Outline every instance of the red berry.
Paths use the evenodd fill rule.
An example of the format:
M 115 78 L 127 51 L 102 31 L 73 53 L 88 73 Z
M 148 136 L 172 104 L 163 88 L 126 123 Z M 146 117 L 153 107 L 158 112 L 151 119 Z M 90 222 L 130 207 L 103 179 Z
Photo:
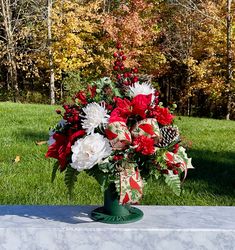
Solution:
M 67 105 L 63 105 L 63 108 L 66 110 L 70 109 L 69 108 L 69 106 Z
M 176 163 L 175 166 L 175 167 L 180 168 L 181 166 L 181 164 L 180 163 Z
M 118 75 L 116 76 L 119 81 L 121 79 L 121 75 L 120 74 L 116 74 Z
M 134 73 L 138 73 L 138 69 L 137 68 L 133 68 L 132 70 Z
M 128 73 L 126 71 L 126 74 L 125 72 L 123 76 L 126 78 L 128 78 Z
M 124 54 L 124 52 L 122 51 L 118 54 L 121 56 L 125 55 Z
M 121 43 L 119 41 L 116 45 L 117 50 L 118 49 L 121 49 L 122 47 Z
M 123 80 L 123 84 L 127 86 L 129 85 L 129 83 L 126 79 L 124 82 Z
M 113 68 L 116 72 L 119 68 L 116 64 Z
M 76 123 L 79 119 L 79 116 L 77 115 L 75 115 L 73 119 Z
M 61 110 L 57 109 L 56 112 L 57 114 L 61 114 Z
M 118 57 L 118 53 L 116 52 L 114 52 L 113 56 L 114 58 Z
M 123 62 L 124 61 L 128 58 L 124 55 L 122 57 Z
M 124 70 L 125 68 L 123 64 L 121 67 L 120 65 L 120 70 Z
M 173 170 L 174 167 L 171 165 L 169 165 L 167 166 L 169 170 Z
M 67 118 L 67 120 L 70 124 L 71 123 L 73 122 L 73 119 L 74 118 L 71 117 Z
M 116 61 L 113 63 L 117 66 L 120 66 L 121 64 L 121 62 L 120 61 Z
M 163 174 L 168 174 L 170 172 L 166 169 L 165 169 L 163 170 L 162 171 Z
M 159 91 L 155 91 L 155 96 L 159 96 L 160 94 L 160 92 Z
M 138 77 L 135 76 L 132 80 L 133 83 L 138 82 Z
M 115 155 L 113 158 L 114 161 L 117 161 L 123 159 L 123 156 L 121 155 Z
M 118 156 L 116 154 L 113 158 L 114 161 L 117 161 L 118 160 Z
M 178 170 L 173 170 L 173 174 L 176 175 L 180 174 L 179 173 Z

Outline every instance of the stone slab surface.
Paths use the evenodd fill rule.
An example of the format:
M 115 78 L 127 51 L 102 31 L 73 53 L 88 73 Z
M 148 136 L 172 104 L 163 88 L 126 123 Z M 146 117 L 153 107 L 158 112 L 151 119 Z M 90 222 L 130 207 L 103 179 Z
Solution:
M 136 206 L 144 212 L 144 218 L 140 221 L 128 224 L 121 224 L 117 225 L 100 223 L 92 221 L 89 217 L 90 212 L 98 206 L 0 206 L 0 250 L 68 250 L 72 249 L 85 250 L 120 250 L 118 249 L 143 250 L 153 249 L 160 250 L 218 250 L 235 250 L 235 207 L 206 207 L 184 206 Z

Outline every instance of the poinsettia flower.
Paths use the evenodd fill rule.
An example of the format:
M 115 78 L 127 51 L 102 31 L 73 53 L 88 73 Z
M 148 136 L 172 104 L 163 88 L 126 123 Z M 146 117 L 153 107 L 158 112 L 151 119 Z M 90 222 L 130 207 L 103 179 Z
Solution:
M 155 152 L 154 145 L 154 140 L 151 138 L 149 138 L 145 136 L 141 136 L 134 138 L 133 143 L 133 144 L 135 147 L 135 151 L 138 152 L 139 152 L 144 155 L 151 155 Z
M 53 144 L 54 142 L 55 144 L 55 138 L 54 140 L 53 136 L 56 132 L 56 131 L 55 129 L 51 129 L 49 132 L 49 140 L 47 142 L 49 146 Z M 64 127 L 67 123 L 67 121 L 63 119 L 61 119 L 58 123 L 56 127 L 56 129 L 60 129 Z
M 149 95 L 142 95 L 140 94 L 136 96 L 130 101 L 126 98 L 122 99 L 118 97 L 114 99 L 116 103 L 116 107 L 111 113 L 110 117 L 109 122 L 116 122 L 114 121 L 126 122 L 129 116 L 132 115 L 138 115 L 142 117 L 144 119 L 146 116 L 146 112 L 148 109 L 151 103 L 151 94 Z
M 135 83 L 131 86 L 129 86 L 129 94 L 132 98 L 133 97 L 140 95 L 151 95 L 151 101 L 153 101 L 155 97 L 155 89 L 150 85 L 152 84 L 146 83 L 141 83 L 141 84 L 138 82 Z
M 174 117 L 170 112 L 168 108 L 160 107 L 161 106 L 156 106 L 155 110 L 153 111 L 152 112 L 153 115 L 161 125 L 168 125 L 172 124 L 173 118 L 174 120 Z
M 86 107 L 82 109 L 85 114 L 86 115 L 79 115 L 84 118 L 81 123 L 82 123 L 82 128 L 86 130 L 87 134 L 95 133 L 94 132 L 95 128 L 101 128 L 102 126 L 104 127 L 108 122 L 109 114 L 108 116 L 107 111 L 104 106 L 104 105 L 93 102 L 94 103 L 89 103 Z
M 71 152 L 71 148 L 72 144 L 77 137 L 80 137 L 84 135 L 85 133 L 85 131 L 83 130 L 79 130 L 74 133 L 71 131 L 70 130 L 69 135 L 59 134 L 61 133 L 55 133 L 53 136 L 53 137 L 55 141 L 51 146 L 50 145 L 46 154 L 46 157 L 49 157 L 57 159 L 59 161 L 60 169 L 61 171 L 65 170 L 67 163 L 68 165 L 67 159 L 69 156 Z
M 79 171 L 92 168 L 93 166 L 101 162 L 102 160 L 110 155 L 112 151 L 112 149 L 109 143 L 108 139 L 107 139 L 100 134 L 96 133 L 95 133 L 82 138 L 77 140 L 72 147 L 72 161 L 71 166 Z
M 128 117 L 131 113 L 132 111 L 131 102 L 127 99 L 126 98 L 122 99 L 118 97 L 115 97 L 114 100 L 116 103 L 116 108 L 111 112 L 110 116 L 109 123 L 114 122 L 118 122 L 116 121 L 122 122 L 126 122 Z

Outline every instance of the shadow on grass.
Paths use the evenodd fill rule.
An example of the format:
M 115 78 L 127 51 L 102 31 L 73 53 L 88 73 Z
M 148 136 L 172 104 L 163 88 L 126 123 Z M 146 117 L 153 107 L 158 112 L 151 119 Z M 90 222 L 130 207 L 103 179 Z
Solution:
M 22 205 L 17 205 L 13 206 L 1 206 L 0 213 L 0 217 L 8 215 L 12 216 L 16 216 L 23 217 L 31 219 L 42 219 L 48 221 L 57 221 L 71 224 L 86 223 L 90 223 L 94 222 L 94 221 L 90 219 L 90 214 L 93 209 L 97 208 L 97 206 L 43 206 L 39 205 L 35 206 L 27 205 L 20 206 Z
M 207 182 L 209 187 L 207 191 L 212 193 L 216 195 L 225 195 L 235 197 L 235 152 L 228 152 L 224 151 L 216 152 L 202 150 L 198 150 L 192 149 L 190 152 L 190 157 L 192 157 L 192 162 L 195 169 L 188 172 L 188 178 L 195 181 L 200 180 Z
M 22 129 L 17 131 L 13 134 L 18 138 L 18 140 L 23 142 L 24 141 L 47 141 L 49 139 L 49 135 L 48 132 L 41 131 L 36 131 L 32 129 Z

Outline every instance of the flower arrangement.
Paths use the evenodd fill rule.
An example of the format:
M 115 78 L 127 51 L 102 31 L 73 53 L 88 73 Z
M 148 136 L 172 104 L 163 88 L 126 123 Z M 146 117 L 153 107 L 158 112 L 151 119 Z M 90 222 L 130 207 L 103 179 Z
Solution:
M 174 118 L 172 111 L 175 105 L 170 108 L 166 107 L 159 101 L 159 92 L 148 82 L 141 82 L 137 75 L 138 69 L 127 70 L 124 65 L 126 57 L 121 50 L 122 45 L 117 43 L 117 51 L 113 55 L 115 59 L 113 69 L 116 74 L 115 79 L 105 77 L 90 84 L 86 91 L 81 91 L 74 96 L 72 104 L 63 105 L 64 113 L 60 110 L 55 111 L 62 117 L 59 122 L 50 132 L 49 146 L 46 156 L 58 159 L 53 169 L 52 178 L 54 180 L 57 170 L 65 171 L 65 182 L 70 192 L 75 184 L 77 173 L 84 171 L 95 177 L 105 191 L 110 183 L 115 184 L 115 188 L 119 198 L 119 204 L 135 204 L 139 202 L 143 194 L 143 185 L 150 176 L 156 179 L 163 178 L 176 195 L 180 195 L 182 181 L 186 176 L 188 169 L 192 168 L 191 159 L 187 157 L 184 147 L 180 145 L 180 136 L 178 128 L 174 123 Z

